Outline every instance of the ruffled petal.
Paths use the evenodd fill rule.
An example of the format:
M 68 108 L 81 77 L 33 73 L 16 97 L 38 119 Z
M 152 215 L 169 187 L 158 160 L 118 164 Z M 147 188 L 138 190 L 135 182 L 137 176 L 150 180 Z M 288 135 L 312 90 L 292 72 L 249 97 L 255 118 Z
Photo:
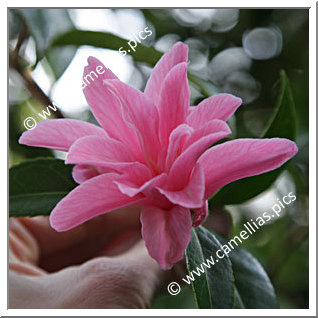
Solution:
M 190 108 L 191 110 L 187 118 L 187 122 L 191 127 L 195 128 L 199 128 L 203 126 L 207 122 L 214 119 L 219 119 L 225 121 L 233 114 L 242 103 L 241 99 L 230 94 L 218 94 L 203 100 L 198 106 L 192 107 Z
M 83 81 L 86 77 L 89 81 L 89 83 L 83 90 L 84 94 L 89 105 L 95 117 L 111 138 L 118 140 L 124 143 L 130 151 L 136 154 L 141 152 L 140 144 L 135 130 L 125 122 L 122 112 L 122 108 L 116 96 L 107 88 L 106 81 L 111 80 L 117 81 L 118 80 L 109 69 L 103 68 L 107 70 L 104 74 L 95 77 L 92 72 L 96 69 L 96 64 L 104 65 L 96 59 L 90 57 L 88 60 L 89 65 L 84 68 Z M 94 80 L 90 80 L 89 73 Z M 123 85 L 127 86 L 129 85 L 123 84 Z
M 187 45 L 186 45 L 181 42 L 176 42 L 172 47 L 169 52 L 165 53 L 158 62 L 154 68 L 148 81 L 145 90 L 145 94 L 153 100 L 156 105 L 158 105 L 161 88 L 165 78 L 171 69 L 176 65 L 183 62 L 187 62 L 188 58 L 188 49 Z
M 182 190 L 186 185 L 189 179 L 191 172 L 199 158 L 206 150 L 210 146 L 216 142 L 226 137 L 231 133 L 225 122 L 222 130 L 216 130 L 219 131 L 204 136 L 189 146 L 176 160 L 172 166 L 169 173 L 169 178 L 168 185 L 169 189 L 175 191 Z
M 172 165 L 175 160 L 180 154 L 182 150 L 184 142 L 185 141 L 187 136 L 191 135 L 194 131 L 191 127 L 185 124 L 182 124 L 175 128 L 170 135 L 169 139 L 169 143 L 167 152 L 166 157 L 164 169 L 165 171 L 169 171 Z
M 278 138 L 270 139 L 240 139 L 229 141 L 211 148 L 204 153 L 198 161 L 202 166 L 204 170 L 205 176 L 206 191 L 205 198 L 209 198 L 214 193 L 223 186 L 236 180 L 251 176 L 260 174 L 278 168 L 296 154 L 298 150 L 296 144 L 288 139 Z
M 49 119 L 40 122 L 34 129 L 24 132 L 19 139 L 19 143 L 31 146 L 48 148 L 63 151 L 68 151 L 71 145 L 78 139 L 85 136 L 96 135 L 96 136 L 105 137 L 107 136 L 106 132 L 101 128 L 95 125 L 85 122 L 73 119 Z
M 149 100 L 145 94 L 136 89 L 116 80 L 105 81 L 108 90 L 112 92 L 117 99 L 117 105 L 121 105 L 126 122 L 134 129 L 137 134 L 144 154 L 147 161 L 154 163 L 157 161 L 161 149 L 158 136 L 159 124 L 158 111 L 154 104 Z
M 157 176 L 146 181 L 144 175 L 138 177 L 138 183 L 125 180 L 115 182 L 118 186 L 121 192 L 129 196 L 130 197 L 132 197 L 140 193 L 142 193 L 149 196 L 151 190 L 157 187 L 157 186 L 161 186 L 165 183 L 167 179 L 167 175 L 164 173 L 162 174 Z M 142 179 L 144 183 L 142 183 L 139 187 L 138 185 Z M 138 173 L 135 170 L 134 174 Z
M 225 132 L 231 133 L 231 131 L 228 125 L 223 121 L 218 119 L 214 119 L 203 124 L 199 127 L 193 130 L 192 132 L 187 139 L 186 139 L 182 148 L 182 152 L 183 151 L 193 144 L 198 141 L 202 138 L 218 132 L 224 131 Z
M 72 176 L 75 181 L 80 184 L 90 179 L 99 175 L 100 174 L 105 173 L 114 172 L 114 169 L 103 167 L 99 167 L 87 165 L 77 165 L 73 168 L 72 172 Z
M 189 111 L 190 92 L 187 77 L 187 63 L 180 63 L 172 68 L 163 82 L 158 105 L 160 127 L 159 134 L 161 143 L 164 148 L 168 145 L 170 133 L 178 126 L 184 123 Z
M 84 76 L 83 81 L 84 79 L 87 85 L 87 80 L 88 80 L 90 84 L 93 80 L 93 82 L 95 81 L 97 77 L 103 79 L 118 79 L 118 77 L 109 69 L 99 60 L 96 58 L 91 56 L 87 58 L 88 64 L 89 65 L 84 68 Z M 90 72 L 95 72 L 95 74 L 94 74 Z M 96 68 L 99 67 L 98 69 Z M 96 74 L 97 76 L 94 75 Z
M 157 187 L 158 191 L 167 197 L 172 203 L 188 208 L 199 208 L 202 206 L 205 192 L 204 172 L 198 163 L 193 170 L 193 171 L 188 184 L 185 188 L 179 191 L 170 191 L 163 188 Z
M 108 162 L 115 163 L 132 162 L 136 161 L 133 155 L 126 149 L 125 145 L 118 141 L 114 139 L 107 137 L 102 138 L 98 136 L 88 136 L 79 139 L 72 145 L 65 161 L 66 164 L 83 164 L 100 166 L 107 166 Z
M 75 142 L 70 149 L 65 162 L 66 164 L 89 165 L 96 167 L 98 172 L 102 168 L 101 172 L 106 169 L 111 169 L 121 173 L 126 177 L 126 181 L 137 185 L 141 182 L 149 179 L 151 175 L 149 168 L 142 163 L 136 161 L 132 155 L 130 154 L 122 143 L 116 140 L 109 138 L 102 138 L 95 136 L 87 136 L 89 137 L 84 137 Z
M 123 207 L 136 203 L 142 196 L 138 196 L 131 198 L 121 193 L 114 182 L 120 177 L 116 174 L 110 173 L 108 174 L 103 174 L 93 178 L 83 183 L 77 187 L 58 203 L 50 215 L 50 223 L 53 228 L 58 231 L 66 231 L 98 215 L 106 213 L 114 210 Z
M 208 215 L 208 201 L 205 201 L 203 206 L 199 208 L 195 209 L 193 209 L 194 213 L 194 215 L 192 223 L 192 227 L 196 227 L 200 225 L 206 219 Z
M 184 252 L 190 241 L 191 237 L 191 215 L 189 209 L 178 206 L 173 207 L 171 210 L 164 210 L 157 207 L 147 206 L 142 208 L 141 216 L 142 230 L 142 235 L 145 241 L 149 253 L 159 264 L 162 269 L 168 269 L 175 263 L 182 259 Z

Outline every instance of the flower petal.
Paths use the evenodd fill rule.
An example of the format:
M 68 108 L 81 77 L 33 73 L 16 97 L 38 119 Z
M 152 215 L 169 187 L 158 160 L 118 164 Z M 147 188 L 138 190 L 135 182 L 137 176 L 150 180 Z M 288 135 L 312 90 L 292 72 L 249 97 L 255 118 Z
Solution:
M 176 42 L 172 47 L 169 52 L 165 53 L 158 62 L 154 68 L 148 81 L 145 90 L 145 94 L 153 100 L 156 105 L 158 105 L 162 85 L 166 76 L 173 67 L 178 64 L 183 62 L 187 62 L 188 58 L 188 49 L 187 45 L 186 45 L 181 42 Z
M 193 209 L 194 213 L 194 215 L 192 223 L 192 227 L 196 227 L 198 226 L 207 218 L 208 214 L 208 201 L 205 201 L 203 206 L 199 208 L 195 209 Z
M 94 135 L 102 137 L 106 137 L 107 135 L 105 131 L 101 128 L 95 125 L 85 122 L 73 119 L 49 119 L 40 122 L 34 129 L 24 132 L 19 139 L 19 143 L 31 146 L 48 148 L 63 151 L 67 151 L 74 142 L 78 139 L 85 136 Z
M 200 127 L 193 130 L 191 135 L 186 139 L 184 144 L 182 150 L 183 151 L 193 144 L 198 141 L 202 138 L 218 132 L 224 131 L 225 132 L 231 133 L 231 131 L 228 125 L 223 121 L 218 119 L 215 119 L 210 121 L 203 124 Z
M 158 156 L 161 149 L 159 142 L 158 135 L 159 124 L 158 111 L 154 104 L 148 98 L 145 94 L 136 89 L 116 80 L 105 81 L 108 90 L 113 91 L 113 93 L 117 98 L 117 104 L 122 106 L 124 116 L 127 123 L 134 128 L 139 138 L 144 154 L 148 161 L 157 162 Z
M 118 186 L 121 192 L 124 194 L 129 195 L 127 196 L 132 197 L 140 193 L 149 194 L 150 190 L 155 188 L 155 187 L 163 185 L 166 181 L 167 180 L 167 176 L 164 172 L 163 174 L 156 176 L 153 178 L 147 181 L 145 181 L 144 175 L 140 176 L 138 179 L 139 182 L 135 182 L 135 185 L 133 182 L 125 180 L 121 181 L 117 181 L 115 182 Z M 136 185 L 140 182 L 140 180 L 144 180 L 144 183 L 139 186 Z
M 72 173 L 73 179 L 78 183 L 80 184 L 90 179 L 99 175 L 98 171 L 91 166 L 85 165 L 77 165 L 73 168 Z
M 188 184 L 185 188 L 180 191 L 170 191 L 163 188 L 157 187 L 158 191 L 167 197 L 172 203 L 188 208 L 199 208 L 202 206 L 205 192 L 204 172 L 198 163 L 193 170 L 193 171 Z
M 205 177 L 206 191 L 205 198 L 208 198 L 219 189 L 225 185 L 239 179 L 259 174 L 276 169 L 292 157 L 297 153 L 297 147 L 295 143 L 287 139 L 276 138 L 270 139 L 240 139 L 229 141 L 211 148 L 202 155 L 198 161 L 204 169 Z
M 182 124 L 178 126 L 178 127 L 174 129 L 170 135 L 169 139 L 169 143 L 166 158 L 164 170 L 165 168 L 165 171 L 169 171 L 173 163 L 180 153 L 182 149 L 186 136 L 189 136 L 192 132 L 193 134 L 193 129 L 189 126 L 185 124 Z
M 225 121 L 233 114 L 242 103 L 241 99 L 230 94 L 218 94 L 205 99 L 195 107 L 190 107 L 191 110 L 187 118 L 187 122 L 191 127 L 195 128 L 199 128 L 203 126 L 206 122 L 215 119 L 219 119 Z
M 170 268 L 175 263 L 182 259 L 184 252 L 190 241 L 191 237 L 191 215 L 189 209 L 178 206 L 173 207 L 171 210 L 164 210 L 157 207 L 147 206 L 142 208 L 141 216 L 142 230 L 142 235 L 145 241 L 149 253 L 159 264 L 161 268 L 166 269 Z
M 103 174 L 93 178 L 83 183 L 77 187 L 58 203 L 50 215 L 50 223 L 53 228 L 58 231 L 66 231 L 98 215 L 106 213 L 122 207 L 136 203 L 142 196 L 138 196 L 131 198 L 121 193 L 118 188 L 114 183 L 120 176 L 116 174 L 110 173 L 108 174 Z
M 95 75 L 90 72 L 95 72 L 98 78 L 105 79 L 118 79 L 118 77 L 109 69 L 99 60 L 96 58 L 91 56 L 87 58 L 88 64 L 89 65 L 84 68 L 84 79 L 88 79 L 90 83 L 95 81 L 96 77 Z M 103 67 L 101 71 L 99 71 L 100 68 L 97 70 L 98 65 L 99 66 Z M 92 78 L 93 80 L 90 79 Z
M 195 165 L 199 158 L 206 150 L 210 146 L 214 143 L 226 137 L 231 133 L 228 127 L 224 121 L 223 129 L 217 132 L 213 132 L 201 138 L 188 147 L 176 160 L 172 166 L 169 173 L 169 180 L 168 182 L 169 186 L 169 190 L 174 191 L 183 189 L 186 185 L 189 177 Z
M 108 80 L 118 80 L 109 70 L 102 76 L 98 76 L 96 79 L 94 75 L 90 75 L 95 81 L 89 80 L 90 84 L 85 87 L 83 91 L 87 101 L 94 115 L 97 120 L 109 135 L 110 137 L 123 142 L 131 152 L 137 153 L 141 151 L 138 137 L 134 129 L 128 125 L 123 118 L 122 109 L 118 101 L 117 96 L 112 93 L 107 87 L 105 82 Z M 88 60 L 89 65 L 85 67 L 83 77 L 84 78 L 93 71 L 97 62 L 90 57 Z
M 114 169 L 103 167 L 96 167 L 88 165 L 77 165 L 73 168 L 72 172 L 72 176 L 75 181 L 80 184 L 98 175 L 103 173 L 114 172 Z
M 134 182 L 136 178 L 135 179 L 136 170 L 140 171 L 139 172 L 138 176 L 143 175 L 145 180 L 148 180 L 151 176 L 148 167 L 134 159 L 134 157 L 130 154 L 122 143 L 109 137 L 105 138 L 101 138 L 97 136 L 88 136 L 80 139 L 75 142 L 70 149 L 65 162 L 67 164 L 89 165 L 98 167 L 96 169 L 103 168 L 113 169 L 125 175 L 130 182 Z
M 161 143 L 164 147 L 168 146 L 170 133 L 178 126 L 183 123 L 184 123 L 189 111 L 190 92 L 187 77 L 187 63 L 180 63 L 172 68 L 171 70 L 167 75 L 162 85 L 158 106 L 159 114 L 160 129 L 159 134 Z
M 132 162 L 136 160 L 131 153 L 126 149 L 125 145 L 118 141 L 109 137 L 102 138 L 98 136 L 87 136 L 79 139 L 72 145 L 65 161 L 66 164 L 83 164 L 100 166 L 107 166 L 107 163 L 111 162 L 113 163 Z

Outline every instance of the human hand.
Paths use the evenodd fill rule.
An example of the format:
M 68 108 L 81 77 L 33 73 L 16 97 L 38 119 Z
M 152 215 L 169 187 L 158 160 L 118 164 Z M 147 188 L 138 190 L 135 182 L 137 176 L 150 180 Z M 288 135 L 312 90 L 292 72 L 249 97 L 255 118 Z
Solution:
M 49 226 L 48 217 L 10 219 L 9 224 L 9 308 L 148 308 L 154 295 L 162 286 L 166 287 L 183 265 L 177 266 L 171 271 L 162 271 L 154 260 L 150 257 L 140 236 L 139 210 L 135 208 L 127 208 L 95 218 L 70 231 L 64 232 L 56 232 Z

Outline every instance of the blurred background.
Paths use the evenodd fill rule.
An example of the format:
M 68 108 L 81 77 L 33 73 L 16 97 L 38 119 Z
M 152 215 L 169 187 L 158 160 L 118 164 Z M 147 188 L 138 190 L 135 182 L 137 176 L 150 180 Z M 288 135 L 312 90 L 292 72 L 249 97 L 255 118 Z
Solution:
M 215 207 L 215 213 L 227 214 L 231 219 L 231 236 L 241 231 L 244 223 L 270 209 L 280 199 L 289 192 L 296 194 L 297 200 L 283 210 L 280 218 L 262 228 L 242 245 L 261 261 L 272 281 L 282 308 L 308 308 L 308 271 L 309 265 L 308 252 L 308 131 L 309 107 L 308 10 L 274 9 L 90 9 L 12 9 L 8 11 L 9 17 L 9 45 L 10 57 L 9 80 L 9 166 L 18 164 L 30 158 L 48 156 L 64 158 L 64 153 L 19 145 L 17 141 L 22 132 L 26 130 L 23 124 L 25 118 L 36 115 L 52 101 L 59 109 L 50 116 L 74 118 L 96 123 L 85 100 L 81 86 L 83 69 L 89 56 L 96 56 L 123 81 L 139 89 L 143 89 L 155 62 L 160 56 L 159 52 L 165 52 L 177 41 L 182 41 L 189 45 L 189 75 L 192 105 L 196 105 L 203 99 L 218 92 L 227 92 L 240 96 L 244 104 L 229 121 L 233 133 L 232 138 L 261 136 L 276 106 L 280 88 L 279 76 L 281 68 L 285 70 L 290 82 L 296 109 L 297 127 L 296 141 L 300 152 L 269 188 L 250 200 L 239 204 Z M 167 293 L 157 297 L 152 304 L 152 308 L 196 308 L 191 289 L 184 287 L 178 296 L 171 296 Z M 135 55 L 123 55 L 118 52 L 119 47 L 128 48 L 127 41 L 134 40 L 136 35 L 147 27 L 153 33 L 137 45 Z M 79 31 L 91 31 L 86 34 Z

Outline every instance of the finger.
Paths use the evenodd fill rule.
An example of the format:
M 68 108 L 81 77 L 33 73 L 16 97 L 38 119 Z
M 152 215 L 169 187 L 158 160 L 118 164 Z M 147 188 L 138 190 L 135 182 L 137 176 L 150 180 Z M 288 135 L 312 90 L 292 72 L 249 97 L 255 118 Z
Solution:
M 99 256 L 105 256 L 109 257 L 113 256 L 117 256 L 124 253 L 131 248 L 139 241 L 141 240 L 141 234 L 140 230 L 129 230 L 116 237 L 105 245 L 97 254 L 96 257 Z
M 118 260 L 120 262 L 125 259 L 125 261 L 135 265 L 135 268 L 139 268 L 142 273 L 146 273 L 150 270 L 149 274 L 154 273 L 158 276 L 152 277 L 149 281 L 143 280 L 146 286 L 140 287 L 147 289 L 148 284 L 153 284 L 152 288 L 154 292 L 154 296 L 161 294 L 167 293 L 167 287 L 170 282 L 176 281 L 180 281 L 187 274 L 185 258 L 177 263 L 169 270 L 161 270 L 156 262 L 150 256 L 143 240 L 139 240 L 135 246 L 119 256 Z
M 10 261 L 9 264 L 9 271 L 17 273 L 21 275 L 32 276 L 38 276 L 47 274 L 45 271 L 41 269 L 36 266 L 25 262 L 15 261 Z
M 108 214 L 97 217 L 67 232 L 57 232 L 51 228 L 47 217 L 24 218 L 20 220 L 32 234 L 38 243 L 41 253 L 41 258 L 59 253 L 63 251 L 64 253 L 81 248 L 83 255 L 94 253 L 109 240 L 110 240 L 119 234 L 129 229 L 135 229 L 140 227 L 139 217 L 140 209 L 136 207 L 131 207 L 129 208 L 121 209 Z
M 123 253 L 114 257 L 102 257 L 96 258 L 87 262 L 80 267 L 80 271 L 84 277 L 88 276 L 92 277 L 90 283 L 96 286 L 95 291 L 99 299 L 104 299 L 107 294 L 107 302 L 94 304 L 100 308 L 149 308 L 154 294 L 161 284 L 165 273 L 159 266 L 156 261 L 150 257 L 143 241 L 139 240 L 134 246 Z
M 115 257 L 98 257 L 80 266 L 72 266 L 55 273 L 42 276 L 34 276 L 16 275 L 11 271 L 9 275 L 10 308 L 116 308 L 149 308 L 151 299 L 159 283 L 162 272 L 157 264 L 148 254 L 143 242 L 139 242 L 132 248 L 123 255 Z
M 34 276 L 16 275 L 11 270 L 9 276 L 10 308 L 85 308 L 89 309 L 108 308 L 149 308 L 152 299 L 156 291 L 164 281 L 168 271 L 162 271 L 154 260 L 149 255 L 143 241 L 139 240 L 135 245 L 127 250 L 123 253 L 114 257 L 99 257 L 89 261 L 79 266 L 74 266 L 66 268 L 56 273 L 39 276 Z
M 33 264 L 37 263 L 39 256 L 39 251 L 38 246 L 36 241 L 30 232 L 16 219 L 11 218 L 9 221 L 9 259 L 15 259 Z
M 129 230 L 117 236 L 109 241 L 109 237 L 105 235 L 103 240 L 100 239 L 95 241 L 93 240 L 89 240 L 85 241 L 81 244 L 75 245 L 73 247 L 66 250 L 61 250 L 55 253 L 48 255 L 40 260 L 39 266 L 49 272 L 55 272 L 65 267 L 73 265 L 79 265 L 90 259 L 94 257 L 101 256 L 105 256 L 109 257 L 118 255 L 124 252 L 136 243 L 141 237 L 140 230 Z

